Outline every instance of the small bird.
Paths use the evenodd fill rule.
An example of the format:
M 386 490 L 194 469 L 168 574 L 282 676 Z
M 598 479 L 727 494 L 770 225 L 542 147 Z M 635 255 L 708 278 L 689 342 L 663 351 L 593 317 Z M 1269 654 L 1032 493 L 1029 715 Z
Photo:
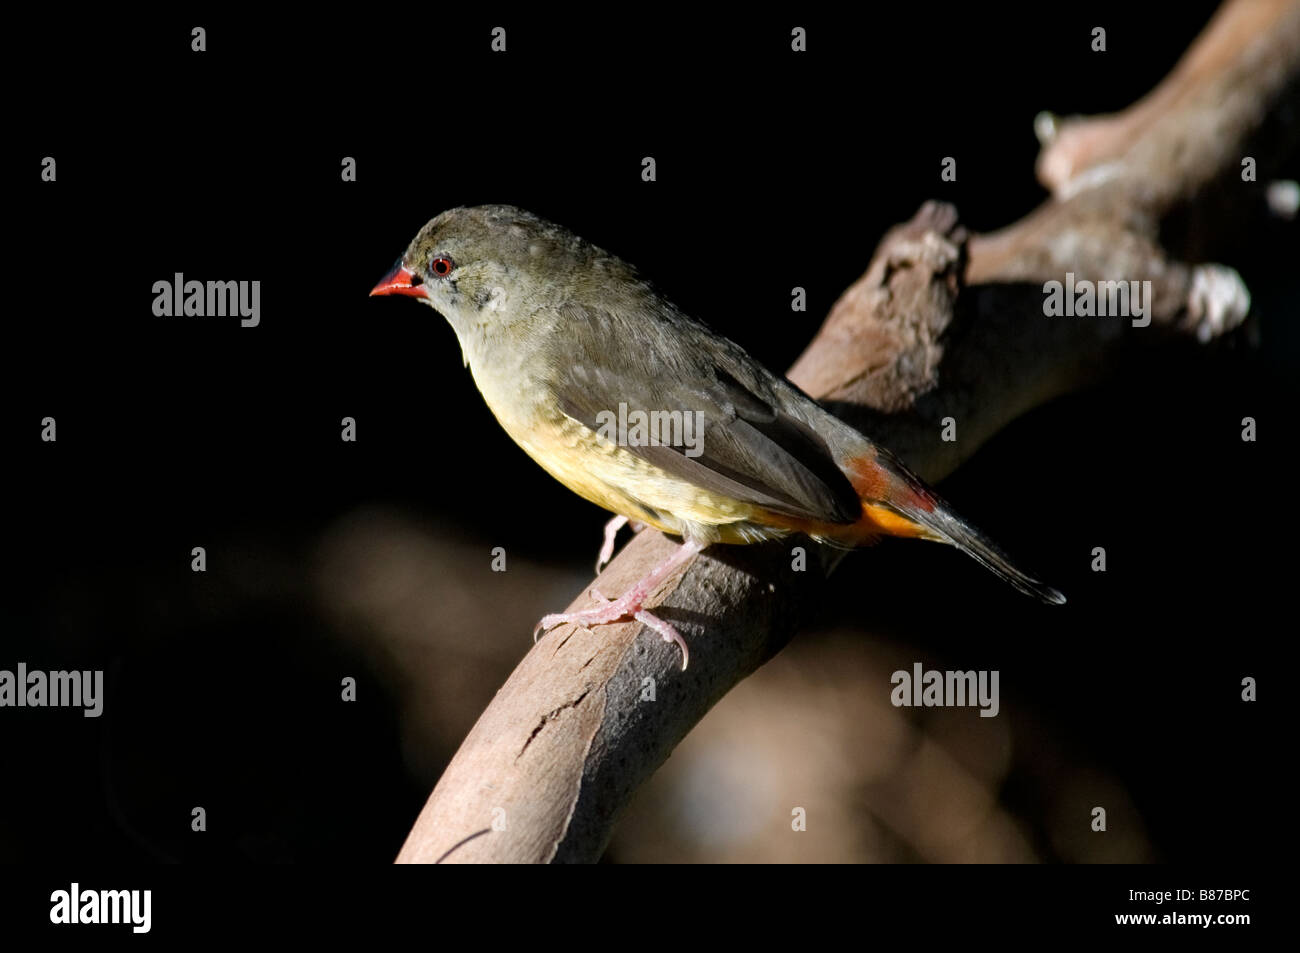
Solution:
M 656 588 L 709 544 L 747 544 L 798 533 L 835 546 L 858 548 L 888 534 L 954 544 L 1025 594 L 1059 605 L 1062 594 L 1023 572 L 881 446 L 832 415 L 790 382 L 766 369 L 736 344 L 679 310 L 629 264 L 561 227 L 513 206 L 487 205 L 449 209 L 426 223 L 371 294 L 419 297 L 451 323 L 477 386 L 501 426 L 530 457 L 571 490 L 617 515 L 608 524 L 596 571 L 612 556 L 616 533 L 630 521 L 682 538 L 673 554 L 616 600 L 592 591 L 598 603 L 590 609 L 544 616 L 533 635 L 563 623 L 602 624 L 633 617 L 680 647 L 686 668 L 688 645 L 675 628 L 643 607 Z

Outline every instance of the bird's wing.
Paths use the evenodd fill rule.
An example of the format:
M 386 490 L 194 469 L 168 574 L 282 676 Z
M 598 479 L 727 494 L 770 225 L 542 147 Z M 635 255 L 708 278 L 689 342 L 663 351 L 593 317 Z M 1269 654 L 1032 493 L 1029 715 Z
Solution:
M 781 400 L 805 398 L 791 387 L 783 387 L 737 346 L 688 321 L 680 327 L 656 317 L 625 319 L 611 313 L 570 305 L 562 309 L 566 316 L 564 339 L 555 338 L 549 353 L 550 383 L 565 414 L 591 429 L 609 435 L 614 431 L 621 446 L 672 475 L 710 492 L 798 518 L 833 523 L 852 523 L 861 517 L 861 501 L 820 435 L 804 421 L 780 409 Z M 637 445 L 627 438 L 632 411 L 699 413 L 704 432 L 695 445 Z

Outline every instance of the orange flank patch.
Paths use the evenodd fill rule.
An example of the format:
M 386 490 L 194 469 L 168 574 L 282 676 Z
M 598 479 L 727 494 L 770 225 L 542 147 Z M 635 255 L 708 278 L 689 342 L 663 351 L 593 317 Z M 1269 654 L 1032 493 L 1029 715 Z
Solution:
M 886 508 L 865 503 L 863 507 L 864 516 L 860 524 L 865 523 L 878 527 L 880 531 L 890 535 L 904 537 L 918 537 L 930 535 L 930 531 L 906 518 L 897 514 Z
M 870 545 L 884 535 L 914 538 L 927 538 L 932 535 L 930 531 L 885 507 L 863 502 L 861 519 L 851 524 L 824 523 L 794 518 L 769 511 L 762 511 L 761 523 L 836 541 L 842 544 L 854 546 Z
M 862 500 L 862 517 L 852 524 L 827 524 L 789 518 L 770 513 L 765 514 L 769 523 L 851 545 L 868 545 L 883 535 L 914 538 L 936 538 L 931 531 L 895 511 L 892 506 L 908 507 L 930 512 L 936 508 L 936 501 L 922 490 L 914 489 L 907 480 L 873 458 L 864 456 L 848 461 L 845 467 L 846 476 Z
M 935 511 L 938 502 L 922 489 L 914 488 L 907 479 L 869 457 L 859 457 L 847 462 L 845 473 L 862 501 L 862 514 L 854 523 L 828 523 L 800 518 L 765 509 L 755 509 L 750 518 L 753 522 L 835 541 L 841 544 L 853 546 L 869 545 L 885 535 L 912 538 L 942 539 L 935 532 L 896 512 L 896 506 L 913 508 L 927 512 Z
M 873 459 L 861 457 L 848 461 L 846 475 L 862 500 L 880 500 L 886 498 L 890 485 L 890 474 Z
M 906 479 L 895 475 L 886 467 L 871 458 L 861 457 L 848 461 L 846 475 L 862 501 L 887 501 L 900 505 L 913 507 L 929 512 L 934 510 L 935 502 L 925 492 L 913 489 Z

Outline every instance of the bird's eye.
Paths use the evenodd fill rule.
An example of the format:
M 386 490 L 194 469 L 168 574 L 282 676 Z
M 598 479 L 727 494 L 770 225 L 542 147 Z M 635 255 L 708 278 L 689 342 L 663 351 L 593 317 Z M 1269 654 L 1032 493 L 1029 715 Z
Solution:
M 432 274 L 438 277 L 446 277 L 455 267 L 453 260 L 445 255 L 441 255 L 433 258 L 430 266 Z

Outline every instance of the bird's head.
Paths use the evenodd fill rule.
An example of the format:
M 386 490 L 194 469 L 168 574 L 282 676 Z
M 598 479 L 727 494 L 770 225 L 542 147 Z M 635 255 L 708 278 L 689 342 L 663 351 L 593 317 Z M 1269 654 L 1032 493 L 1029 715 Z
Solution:
M 410 295 L 435 308 L 449 321 L 465 345 L 468 339 L 493 339 L 503 331 L 543 311 L 552 310 L 589 292 L 593 273 L 609 278 L 627 266 L 564 229 L 516 207 L 500 205 L 454 208 L 435 217 L 419 231 L 391 272 L 371 291 L 371 295 Z

